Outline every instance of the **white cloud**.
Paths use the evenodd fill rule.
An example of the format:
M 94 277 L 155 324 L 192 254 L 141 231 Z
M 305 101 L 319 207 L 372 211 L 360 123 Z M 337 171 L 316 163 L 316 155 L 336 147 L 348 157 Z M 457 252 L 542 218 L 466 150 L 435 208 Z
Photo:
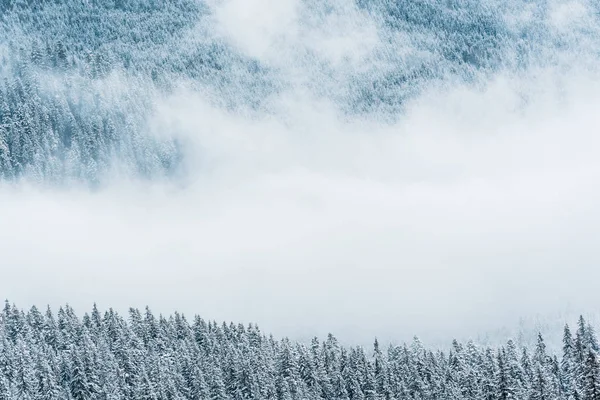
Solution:
M 230 41 L 249 56 L 261 59 L 272 54 L 278 43 L 294 33 L 297 23 L 297 15 L 300 4 L 299 0 L 226 0 L 212 3 L 213 11 L 221 34 L 225 35 Z
M 580 1 L 575 0 L 571 1 L 561 1 L 555 2 L 551 5 L 550 16 L 550 20 L 553 26 L 560 31 L 565 32 L 584 21 L 588 24 L 593 22 L 587 18 L 592 11 L 588 9 L 587 2 L 585 1 Z
M 379 44 L 377 27 L 372 19 L 353 2 L 334 0 L 314 3 L 295 0 L 225 0 L 212 3 L 211 7 L 214 13 L 217 32 L 244 54 L 288 71 L 296 71 L 297 78 L 306 78 L 307 69 L 314 68 L 312 59 L 306 59 L 306 53 L 315 53 L 320 61 L 329 63 L 332 67 L 338 69 L 346 67 L 357 68 Z

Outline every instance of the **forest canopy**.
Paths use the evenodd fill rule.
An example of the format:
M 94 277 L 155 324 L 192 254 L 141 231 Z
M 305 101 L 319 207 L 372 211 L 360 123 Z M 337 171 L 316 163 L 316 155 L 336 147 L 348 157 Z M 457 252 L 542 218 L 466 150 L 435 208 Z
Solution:
M 148 307 L 143 311 L 131 308 L 126 319 L 111 309 L 101 314 L 96 305 L 80 319 L 70 306 L 60 307 L 56 314 L 48 308 L 44 313 L 34 306 L 26 313 L 7 302 L 0 317 L 0 399 L 203 399 L 315 399 L 339 400 L 412 399 L 471 399 L 475 400 L 518 399 L 597 399 L 600 395 L 600 366 L 598 360 L 599 347 L 594 329 L 581 316 L 574 330 L 564 326 L 562 354 L 553 354 L 548 350 L 541 333 L 534 348 L 519 346 L 512 339 L 497 347 L 482 347 L 471 341 L 463 343 L 454 340 L 447 350 L 428 349 L 416 336 L 410 344 L 381 346 L 376 338 L 372 348 L 343 346 L 332 333 L 324 340 L 314 339 L 308 343 L 275 338 L 262 332 L 256 324 L 215 323 L 196 316 L 189 322 L 183 314 L 156 317 Z

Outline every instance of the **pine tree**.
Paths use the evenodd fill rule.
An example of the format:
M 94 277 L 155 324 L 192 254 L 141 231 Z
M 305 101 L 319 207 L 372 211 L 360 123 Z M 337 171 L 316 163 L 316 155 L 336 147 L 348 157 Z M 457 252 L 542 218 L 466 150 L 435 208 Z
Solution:
M 72 348 L 71 355 L 72 353 L 72 369 L 70 373 L 71 378 L 70 383 L 70 391 L 71 395 L 74 400 L 86 400 L 92 398 L 95 394 L 94 388 L 86 374 L 84 362 L 81 353 L 78 349 Z
M 16 337 L 15 354 L 14 379 L 13 379 L 15 398 L 19 400 L 33 400 L 35 397 L 37 389 L 37 385 L 34 368 L 34 364 L 31 355 L 29 343 L 28 345 L 22 337 Z
M 516 390 L 513 384 L 511 377 L 511 373 L 509 369 L 507 357 L 506 352 L 503 347 L 498 353 L 497 358 L 498 369 L 497 380 L 496 386 L 498 391 L 498 398 L 501 400 L 505 400 L 514 399 Z
M 483 376 L 482 385 L 483 399 L 488 400 L 495 400 L 498 392 L 496 384 L 497 366 L 495 362 L 494 355 L 491 349 L 487 348 L 485 351 L 483 363 Z
M 36 379 L 38 383 L 36 390 L 37 394 L 35 398 L 37 400 L 56 400 L 60 398 L 60 388 L 58 385 L 56 376 L 52 370 L 45 355 L 40 353 L 37 357 Z
M 549 386 L 548 377 L 546 372 L 542 366 L 538 364 L 535 369 L 532 385 L 531 394 L 530 398 L 533 400 L 549 400 L 553 399 L 551 396 Z
M 588 352 L 588 341 L 587 328 L 585 320 L 581 315 L 578 320 L 578 328 L 576 332 L 575 343 L 575 350 L 579 364 L 583 365 L 586 359 Z
M 580 381 L 576 349 L 569 326 L 565 325 L 563 333 L 563 354 L 561 362 L 561 383 L 562 389 L 566 396 L 575 399 L 580 398 L 579 389 L 578 385 Z
M 390 400 L 392 396 L 388 380 L 388 368 L 387 361 L 382 352 L 380 348 L 379 343 L 377 339 L 375 339 L 374 344 L 373 365 L 375 384 L 376 392 L 380 398 L 386 400 Z
M 192 400 L 202 400 L 211 398 L 210 395 L 210 389 L 205 379 L 204 374 L 198 365 L 194 365 L 191 377 L 190 388 L 190 393 L 189 398 Z
M 332 395 L 331 399 L 338 400 L 349 400 L 349 396 L 346 387 L 346 383 L 343 378 L 341 373 L 337 373 L 333 378 Z
M 508 373 L 510 383 L 514 390 L 514 398 L 524 398 L 527 388 L 527 379 L 519 360 L 517 348 L 513 340 L 508 340 L 506 348 L 506 366 Z
M 554 369 L 552 358 L 547 354 L 545 342 L 541 334 L 538 334 L 538 338 L 533 358 L 533 368 L 534 374 L 533 378 L 532 393 L 533 399 L 538 400 L 554 399 L 560 397 L 560 388 L 558 372 L 558 365 Z
M 597 354 L 600 349 L 599 348 L 598 341 L 594 328 L 589 324 L 588 323 L 585 331 L 586 335 L 586 341 L 587 347 L 593 351 Z
M 586 358 L 583 377 L 584 381 L 583 400 L 600 400 L 600 367 L 598 363 L 597 356 L 591 348 L 588 350 L 588 354 Z
M 3 375 L 0 375 L 0 400 L 12 400 L 13 396 L 11 392 L 10 385 L 9 381 L 7 377 Z
M 226 388 L 222 377 L 222 373 L 220 369 L 212 359 L 211 368 L 209 382 L 208 381 L 209 386 L 210 398 L 212 400 L 227 400 Z

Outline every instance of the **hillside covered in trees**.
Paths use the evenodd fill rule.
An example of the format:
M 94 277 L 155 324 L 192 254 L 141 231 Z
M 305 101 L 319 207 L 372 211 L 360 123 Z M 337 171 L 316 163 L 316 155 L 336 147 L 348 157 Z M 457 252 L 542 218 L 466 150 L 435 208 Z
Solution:
M 181 170 L 183 159 L 182 144 L 175 131 L 152 135 L 149 121 L 157 101 L 182 85 L 196 91 L 214 106 L 235 112 L 277 114 L 276 101 L 282 93 L 306 93 L 313 98 L 331 102 L 343 116 L 374 115 L 379 122 L 399 118 L 404 103 L 432 86 L 481 82 L 496 73 L 514 74 L 536 68 L 555 68 L 566 73 L 574 67 L 593 67 L 599 54 L 600 6 L 592 1 L 582 23 L 569 26 L 549 1 L 457 1 L 425 0 L 411 1 L 359 0 L 349 8 L 367 24 L 374 26 L 376 42 L 364 51 L 349 49 L 349 56 L 359 51 L 360 58 L 332 58 L 331 52 L 319 49 L 320 41 L 353 32 L 335 32 L 335 21 L 346 21 L 347 7 L 336 1 L 299 1 L 298 38 L 289 43 L 282 37 L 281 54 L 274 59 L 246 53 L 233 45 L 219 30 L 211 3 L 200 0 L 139 1 L 135 0 L 3 0 L 0 4 L 0 176 L 4 181 L 25 177 L 37 181 L 61 182 L 78 181 L 98 182 L 117 173 L 139 177 L 171 177 Z
M 428 349 L 416 337 L 411 344 L 394 345 L 384 348 L 375 340 L 373 348 L 343 347 L 331 333 L 323 342 L 316 337 L 308 344 L 266 335 L 255 325 L 218 324 L 197 316 L 190 320 L 178 313 L 167 317 L 154 315 L 148 307 L 144 312 L 132 308 L 126 318 L 112 310 L 102 313 L 95 307 L 80 319 L 70 306 L 61 307 L 55 314 L 49 308 L 44 312 L 33 306 L 27 313 L 6 302 L 0 321 L 0 399 L 70 399 L 77 400 L 100 399 L 166 399 L 212 400 L 239 399 L 317 400 L 462 399 L 485 400 L 512 399 L 535 400 L 574 399 L 595 400 L 600 398 L 600 369 L 597 338 L 593 328 L 581 317 L 573 330 L 565 325 L 562 354 L 550 354 L 540 334 L 534 348 L 520 348 L 511 339 L 498 348 L 480 347 L 474 342 L 460 343 L 454 340 L 447 351 Z

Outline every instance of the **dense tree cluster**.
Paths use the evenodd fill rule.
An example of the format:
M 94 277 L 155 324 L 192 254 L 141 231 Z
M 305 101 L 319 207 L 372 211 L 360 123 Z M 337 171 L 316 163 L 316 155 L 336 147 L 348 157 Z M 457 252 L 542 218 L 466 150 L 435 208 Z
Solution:
M 25 313 L 7 302 L 0 317 L 0 399 L 71 399 L 76 400 L 99 399 L 273 399 L 284 400 L 301 399 L 362 400 L 417 399 L 538 400 L 571 399 L 600 400 L 600 365 L 598 359 L 598 343 L 593 328 L 580 317 L 575 334 L 565 325 L 561 359 L 549 352 L 540 334 L 533 349 L 520 347 L 510 340 L 503 346 L 492 348 L 454 341 L 448 351 L 426 349 L 416 337 L 410 345 L 381 347 L 376 339 L 372 349 L 342 346 L 332 334 L 322 342 L 316 338 L 307 344 L 284 339 L 277 340 L 262 333 L 256 325 L 219 324 L 196 317 L 191 322 L 178 312 L 169 317 L 154 316 L 150 310 L 130 309 L 128 319 L 111 310 L 101 314 L 96 307 L 80 320 L 69 306 L 61 307 L 56 315 L 48 309 L 44 314 L 34 307 Z
M 113 1 L 62 0 L 43 1 L 8 0 L 0 2 L 0 179 L 13 179 L 25 176 L 34 180 L 60 182 L 72 180 L 98 182 L 116 170 L 123 175 L 147 177 L 168 176 L 178 171 L 182 152 L 173 132 L 162 132 L 158 135 L 152 135 L 149 119 L 153 110 L 153 101 L 168 93 L 176 83 L 185 80 L 200 87 L 210 86 L 230 92 L 237 85 L 236 96 L 224 96 L 222 92 L 214 96 L 222 106 L 232 106 L 234 102 L 248 104 L 251 97 L 260 98 L 254 91 L 268 91 L 270 86 L 263 77 L 264 73 L 256 64 L 237 55 L 221 42 L 203 32 L 202 18 L 205 13 L 202 3 L 194 0 L 144 1 L 117 0 Z
M 145 124 L 135 109 L 141 102 L 134 98 L 123 99 L 118 108 L 109 106 L 99 93 L 83 93 L 78 89 L 72 90 L 67 87 L 54 97 L 41 91 L 39 78 L 34 71 L 24 66 L 21 75 L 11 80 L 6 79 L 0 87 L 0 178 L 13 179 L 25 175 L 34 180 L 61 182 L 70 179 L 98 182 L 113 166 L 113 161 L 118 160 L 126 175 L 154 176 L 170 172 L 174 169 L 180 156 L 177 142 L 173 140 L 155 140 L 144 134 Z
M 23 176 L 46 181 L 82 180 L 99 182 L 117 166 L 128 175 L 143 176 L 172 175 L 181 164 L 182 152 L 174 132 L 161 132 L 160 139 L 148 134 L 154 99 L 167 95 L 180 84 L 201 92 L 203 97 L 218 107 L 247 112 L 277 112 L 271 101 L 283 92 L 307 92 L 315 98 L 325 98 L 350 115 L 374 114 L 381 120 L 398 118 L 405 102 L 431 86 L 446 82 L 476 83 L 499 71 L 514 73 L 532 67 L 554 67 L 567 70 L 573 65 L 595 68 L 600 50 L 600 7 L 597 2 L 585 2 L 585 16 L 570 26 L 555 3 L 544 0 L 479 1 L 475 0 L 416 0 L 412 1 L 356 0 L 355 5 L 376 28 L 378 44 L 373 44 L 357 64 L 344 57 L 335 62 L 317 50 L 320 40 L 336 39 L 336 25 L 328 26 L 332 14 L 344 12 L 335 0 L 301 0 L 298 18 L 298 40 L 286 45 L 279 61 L 256 58 L 233 45 L 221 32 L 205 0 L 1 0 L 0 5 L 0 179 L 14 179 Z

